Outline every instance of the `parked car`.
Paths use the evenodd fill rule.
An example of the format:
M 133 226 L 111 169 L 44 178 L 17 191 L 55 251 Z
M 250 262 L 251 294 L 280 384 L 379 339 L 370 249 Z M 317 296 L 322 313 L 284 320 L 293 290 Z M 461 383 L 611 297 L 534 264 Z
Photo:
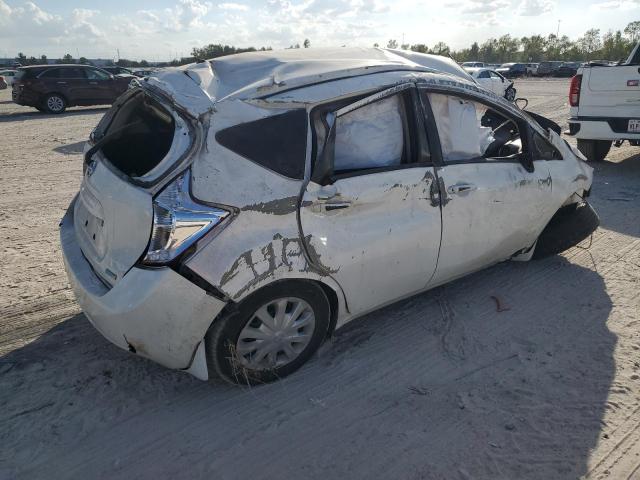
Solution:
M 579 150 L 591 161 L 603 161 L 613 144 L 620 146 L 625 140 L 635 146 L 640 146 L 640 77 L 639 73 L 640 57 L 640 43 L 638 43 L 625 62 L 615 65 L 582 65 L 571 80 L 569 93 L 570 113 L 568 134 L 576 138 Z
M 537 72 L 537 76 L 552 76 L 557 70 L 563 62 L 559 61 L 545 61 L 539 63 Z
M 34 107 L 41 111 L 52 113 L 63 113 L 67 107 L 79 106 L 112 104 L 116 98 L 126 91 L 130 82 L 130 78 L 115 76 L 93 66 L 71 64 L 73 65 L 45 65 L 20 67 L 15 77 L 12 93 L 13 101 L 18 104 Z
M 505 77 L 510 78 L 522 77 L 526 75 L 527 71 L 525 64 L 519 63 L 505 63 L 495 70 L 495 71 L 499 73 Z
M 83 183 L 60 225 L 63 258 L 71 286 L 87 318 L 113 343 L 131 352 L 204 379 L 216 376 L 237 383 L 262 383 L 285 377 L 306 362 L 334 329 L 377 308 L 507 259 L 525 260 L 555 254 L 586 238 L 598 225 L 597 215 L 584 200 L 591 190 L 592 171 L 555 132 L 547 130 L 519 108 L 477 86 L 453 60 L 411 52 L 411 60 L 382 49 L 335 48 L 254 52 L 227 56 L 162 72 L 124 93 L 91 134 L 85 157 Z
M 0 70 L 0 76 L 3 76 L 8 86 L 12 86 L 15 75 L 18 72 L 15 70 Z
M 563 62 L 553 74 L 554 76 L 559 77 L 563 77 L 568 78 L 574 76 L 577 72 L 580 67 L 581 63 L 579 62 Z
M 134 72 L 130 69 L 124 67 L 116 66 L 108 66 L 104 67 L 101 67 L 101 69 L 113 75 L 123 75 L 134 76 Z
M 504 77 L 495 71 L 484 68 L 464 68 L 476 81 L 476 82 L 499 96 L 506 98 L 510 102 L 514 101 L 516 97 L 516 90 L 512 81 Z
M 530 76 L 534 76 L 537 75 L 539 63 L 528 63 L 526 65 L 525 63 L 526 70 L 526 74 Z
M 467 68 L 480 68 L 485 67 L 485 63 L 483 62 L 478 62 L 473 61 L 469 62 L 463 62 L 461 66 L 466 69 Z
M 133 75 L 134 75 L 140 78 L 145 78 L 156 74 L 156 70 L 152 69 L 137 69 L 132 71 Z

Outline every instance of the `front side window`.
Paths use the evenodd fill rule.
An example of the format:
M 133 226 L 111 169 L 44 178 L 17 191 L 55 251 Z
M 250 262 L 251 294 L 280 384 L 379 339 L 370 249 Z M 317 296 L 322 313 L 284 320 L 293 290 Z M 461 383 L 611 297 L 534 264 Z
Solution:
M 334 171 L 336 173 L 355 170 L 388 167 L 402 164 L 405 142 L 405 113 L 401 95 L 397 94 L 372 103 L 368 104 L 337 118 L 335 128 Z
M 86 72 L 87 78 L 91 80 L 106 80 L 110 78 L 108 74 L 105 72 L 100 71 L 95 69 L 87 69 Z
M 434 116 L 440 142 L 444 163 L 471 161 L 484 161 L 500 159 L 512 159 L 518 161 L 515 157 L 522 152 L 522 143 L 517 123 L 486 104 L 477 101 L 451 95 L 429 93 L 428 98 Z
M 487 71 L 482 71 L 478 76 L 478 78 L 489 78 L 490 76 L 489 72 Z
M 535 160 L 562 160 L 563 158 L 559 151 L 547 140 L 538 133 L 534 131 L 533 136 L 533 156 Z

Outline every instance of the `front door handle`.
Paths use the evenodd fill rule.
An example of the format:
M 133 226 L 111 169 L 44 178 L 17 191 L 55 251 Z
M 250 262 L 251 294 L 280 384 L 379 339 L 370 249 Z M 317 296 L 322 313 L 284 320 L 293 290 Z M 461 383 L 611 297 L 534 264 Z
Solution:
M 324 208 L 326 211 L 330 211 L 334 210 L 343 209 L 349 208 L 351 206 L 351 202 L 343 201 L 340 201 L 336 202 L 328 202 L 324 204 Z
M 455 183 L 457 184 L 451 185 L 447 189 L 448 194 L 462 194 L 467 193 L 473 191 L 477 189 L 476 185 L 468 183 Z
M 89 82 L 89 84 L 94 85 L 98 85 L 98 82 Z
M 68 83 L 63 81 L 59 81 L 55 83 L 57 83 L 57 84 L 61 85 L 65 85 Z

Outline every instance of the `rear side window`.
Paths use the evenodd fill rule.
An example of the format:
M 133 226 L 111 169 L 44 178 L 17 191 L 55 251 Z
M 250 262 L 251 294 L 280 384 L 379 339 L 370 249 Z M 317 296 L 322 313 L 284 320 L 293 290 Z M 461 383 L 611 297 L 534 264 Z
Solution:
M 405 132 L 405 117 L 404 106 L 400 95 L 394 95 L 376 102 L 372 103 L 339 117 L 336 122 L 336 129 L 334 163 L 334 172 L 338 173 L 346 171 L 397 166 L 401 164 L 403 159 Z
M 57 69 L 53 69 L 45 70 L 40 76 L 40 78 L 60 78 L 60 70 L 62 69 L 55 68 Z
M 307 115 L 305 110 L 297 109 L 285 113 L 234 126 L 217 132 L 216 137 L 217 142 L 226 148 L 264 167 L 291 178 L 300 179 L 304 178 L 307 137 Z
M 478 78 L 489 78 L 490 76 L 489 72 L 487 71 L 482 71 L 478 76 Z
M 85 70 L 81 68 L 64 68 L 60 70 L 59 78 L 72 79 L 82 79 L 86 78 L 85 74 Z

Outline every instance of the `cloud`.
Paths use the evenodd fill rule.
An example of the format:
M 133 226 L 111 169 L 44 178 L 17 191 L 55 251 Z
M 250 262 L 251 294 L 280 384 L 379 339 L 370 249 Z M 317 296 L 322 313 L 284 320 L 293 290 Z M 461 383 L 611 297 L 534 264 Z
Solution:
M 506 0 L 472 0 L 464 3 L 461 7 L 459 11 L 464 14 L 479 15 L 486 15 L 495 16 L 496 12 L 510 7 L 510 2 Z
M 247 11 L 250 9 L 247 5 L 236 3 L 222 3 L 218 5 L 218 7 L 223 10 Z
M 165 26 L 168 30 L 177 31 L 183 31 L 203 26 L 202 20 L 212 8 L 211 2 L 202 2 L 198 0 L 178 0 L 178 3 L 173 7 L 165 10 L 166 16 Z
M 538 16 L 552 11 L 555 5 L 552 0 L 525 0 L 520 4 L 519 11 L 519 15 L 524 16 Z
M 640 8 L 640 0 L 612 0 L 614 1 L 609 1 L 597 3 L 590 5 L 590 9 L 598 11 L 617 10 L 634 10 Z

